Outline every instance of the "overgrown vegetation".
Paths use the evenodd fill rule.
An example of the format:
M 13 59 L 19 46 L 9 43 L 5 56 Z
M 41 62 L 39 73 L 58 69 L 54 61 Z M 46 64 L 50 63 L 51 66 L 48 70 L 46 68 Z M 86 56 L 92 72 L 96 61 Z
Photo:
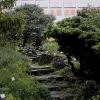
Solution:
M 4 14 L 2 14 L 4 13 L 0 14 L 0 42 L 1 46 L 2 46 L 9 42 L 13 42 L 12 43 L 16 41 L 17 43 L 20 39 L 21 34 L 22 36 L 21 32 L 23 31 L 25 22 L 23 14 L 19 13 L 8 12 Z
M 48 26 L 44 33 L 46 37 L 47 36 L 50 36 L 56 39 L 56 40 L 60 46 L 60 50 L 64 52 L 68 59 L 68 64 L 71 65 L 72 68 L 71 69 L 74 73 L 76 75 L 83 76 L 89 78 L 98 79 L 100 74 L 100 67 L 99 69 L 100 61 L 100 44 L 100 10 L 98 9 L 90 8 L 86 8 L 79 12 L 77 16 L 71 18 L 67 18 L 62 21 L 61 21 L 56 24 L 52 24 Z M 77 73 L 75 69 L 75 68 L 71 60 L 72 56 L 73 57 L 78 61 L 79 61 L 80 65 L 80 68 Z
M 48 54 L 53 55 L 57 55 L 59 47 L 60 46 L 56 43 L 58 42 L 52 41 L 53 42 L 45 41 L 42 46 L 42 51 L 43 49 L 45 53 L 46 52 Z
M 43 99 L 43 100 L 47 97 L 44 96 L 48 96 L 46 94 L 46 90 L 41 88 L 39 85 L 39 83 L 32 79 L 32 77 L 27 74 L 26 71 L 29 67 L 29 63 L 27 58 L 24 56 L 9 48 L 3 48 L 5 47 L 1 48 L 0 49 L 0 76 L 3 76 L 1 77 L 0 78 L 0 94 L 5 94 L 6 98 L 7 99 L 10 95 L 13 99 L 14 98 L 17 100 L 36 100 Z M 43 91 L 45 92 L 42 92 Z
M 0 14 L 2 10 L 3 12 L 3 9 L 8 9 L 9 7 L 9 10 L 12 6 L 13 8 L 14 3 L 18 0 L 0 0 Z
M 0 77 L 0 97 L 2 93 L 4 96 L 5 94 L 5 100 L 49 100 L 47 92 L 47 90 L 42 88 L 38 82 L 32 77 L 27 74 L 26 71 L 30 66 L 30 62 L 27 57 L 19 53 L 18 52 L 18 45 L 22 44 L 24 47 L 27 43 L 37 47 L 40 46 L 42 40 L 46 37 L 51 37 L 55 38 L 56 42 L 52 41 L 53 42 L 47 41 L 43 42 L 42 48 L 43 52 L 46 52 L 47 56 L 45 59 L 41 58 L 40 63 L 41 64 L 39 65 L 44 64 L 45 60 L 47 64 L 49 62 L 53 59 L 53 63 L 52 66 L 59 70 L 61 74 L 65 76 L 65 80 L 75 81 L 70 89 L 72 88 L 73 92 L 75 92 L 79 95 L 74 98 L 74 100 L 99 100 L 100 98 L 100 91 L 97 87 L 95 81 L 91 80 L 85 81 L 81 80 L 77 80 L 80 76 L 82 80 L 83 79 L 99 79 L 100 71 L 100 67 L 99 69 L 100 63 L 100 10 L 98 9 L 90 8 L 84 9 L 81 11 L 79 11 L 77 16 L 71 18 L 67 18 L 62 21 L 53 24 L 54 17 L 53 16 L 49 16 L 44 14 L 41 8 L 35 5 L 26 5 L 16 9 L 16 10 L 11 11 L 10 8 L 12 8 L 16 0 L 4 0 L 0 1 Z M 44 37 L 40 34 L 44 31 Z M 59 49 L 64 52 L 58 52 Z M 66 60 L 65 58 L 65 54 L 67 58 Z M 46 25 L 48 27 L 45 29 Z M 75 75 L 79 77 L 77 77 L 73 76 Z
M 43 37 L 41 37 L 41 34 L 44 29 L 48 24 L 48 23 L 52 23 L 52 22 L 55 18 L 51 15 L 45 15 L 42 9 L 38 6 L 31 4 L 29 5 L 27 4 L 23 6 L 16 9 L 16 12 L 20 12 L 24 14 L 25 16 L 25 22 L 26 20 L 24 31 L 22 33 L 22 40 L 23 38 L 22 46 L 25 46 L 25 44 L 30 42 L 31 44 L 32 42 L 32 45 L 37 47 L 41 45 L 41 42 Z
M 48 99 L 47 90 L 42 88 L 39 84 L 33 77 L 29 76 L 26 72 L 30 66 L 30 62 L 27 57 L 17 52 L 17 48 L 19 44 L 22 40 L 23 31 L 25 30 L 25 24 L 26 22 L 25 18 L 26 18 L 24 13 L 20 12 L 13 11 L 12 12 L 10 8 L 12 8 L 16 0 L 4 0 L 0 1 L 0 98 L 1 100 L 1 95 L 3 95 L 5 100 L 40 100 L 46 100 Z M 33 11 L 34 13 L 34 8 Z

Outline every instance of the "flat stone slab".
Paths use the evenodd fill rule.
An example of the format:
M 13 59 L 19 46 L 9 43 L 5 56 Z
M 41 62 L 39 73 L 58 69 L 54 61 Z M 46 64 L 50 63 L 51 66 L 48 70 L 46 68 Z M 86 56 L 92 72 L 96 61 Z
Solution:
M 48 74 L 54 71 L 54 69 L 52 68 L 48 69 L 50 68 L 37 68 L 39 69 L 34 69 L 30 70 L 31 75 L 43 75 Z
M 38 58 L 38 57 L 34 55 L 35 56 L 29 57 L 27 58 L 32 59 Z
M 54 83 L 50 82 L 42 83 L 41 86 L 42 87 L 46 88 L 50 91 L 54 91 L 54 90 L 58 91 L 68 89 L 66 88 L 71 88 L 72 86 L 73 85 L 66 81 L 59 81 L 61 82 L 58 81 Z
M 32 75 L 39 75 L 37 76 L 42 75 L 48 74 L 54 72 L 55 69 L 49 66 L 31 66 L 29 70 L 29 71 L 31 74 Z
M 68 93 L 65 91 L 51 91 L 49 94 L 51 98 L 56 99 L 60 99 L 61 100 L 65 99 L 68 100 L 72 100 L 72 99 L 74 96 L 74 94 Z
M 63 91 L 53 91 L 49 93 L 50 97 L 53 98 L 61 98 L 59 99 L 66 97 L 66 93 Z
M 37 69 L 51 69 L 53 67 L 47 66 L 30 66 L 30 69 L 34 70 Z
M 42 72 L 51 71 L 55 69 L 32 69 L 31 72 Z
M 60 82 L 56 81 L 58 82 L 51 82 L 43 84 L 43 85 L 48 86 L 56 86 L 61 87 L 65 87 L 70 85 L 71 87 L 71 84 L 69 82 L 65 81 L 58 81 Z
M 35 72 L 40 71 L 38 72 L 47 71 L 51 69 L 32 69 L 31 72 Z
M 49 83 L 47 84 L 43 84 L 42 87 L 47 88 L 48 88 L 49 91 L 60 90 L 64 89 L 70 86 L 69 85 L 68 83 L 62 83 L 64 82 L 60 83 L 50 84 Z
M 56 80 L 63 80 L 64 78 L 62 76 L 58 75 L 44 75 L 42 76 L 35 76 L 35 79 L 38 81 L 46 81 L 55 79 Z

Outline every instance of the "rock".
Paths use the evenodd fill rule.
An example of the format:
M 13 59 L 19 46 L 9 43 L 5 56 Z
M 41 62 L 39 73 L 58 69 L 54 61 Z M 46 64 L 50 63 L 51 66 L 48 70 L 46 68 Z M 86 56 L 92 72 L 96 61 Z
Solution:
M 65 67 L 64 58 L 63 58 L 59 56 L 55 56 L 53 59 L 52 64 L 54 68 L 60 69 Z
M 41 65 L 50 64 L 52 62 L 53 58 L 53 56 L 52 55 L 42 54 L 39 59 L 39 63 L 38 61 L 39 65 Z

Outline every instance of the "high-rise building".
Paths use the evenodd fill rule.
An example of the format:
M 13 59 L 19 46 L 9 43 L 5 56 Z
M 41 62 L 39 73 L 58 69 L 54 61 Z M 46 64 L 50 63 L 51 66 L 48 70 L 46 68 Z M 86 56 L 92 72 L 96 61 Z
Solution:
M 16 2 L 16 6 L 21 6 L 25 4 L 35 4 L 40 6 L 43 10 L 45 14 L 51 14 L 55 16 L 57 20 L 60 20 L 66 17 L 71 17 L 76 15 L 77 14 L 77 10 L 79 10 L 83 8 L 83 7 L 87 7 L 89 6 L 99 8 L 100 6 L 100 0 L 19 0 Z

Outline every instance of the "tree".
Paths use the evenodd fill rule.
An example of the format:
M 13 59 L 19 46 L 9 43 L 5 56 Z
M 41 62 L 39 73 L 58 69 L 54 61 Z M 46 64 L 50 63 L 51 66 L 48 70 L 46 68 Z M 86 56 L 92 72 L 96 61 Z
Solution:
M 14 3 L 18 0 L 0 0 L 0 11 L 4 10 L 2 9 L 7 9 L 13 7 Z
M 100 10 L 98 9 L 90 8 L 86 8 L 88 9 L 83 9 L 82 11 L 78 12 L 78 15 L 74 17 L 70 18 L 67 18 L 62 21 L 58 22 L 56 25 L 52 25 L 48 26 L 44 33 L 45 36 L 49 36 L 54 37 L 60 46 L 60 50 L 62 50 L 66 55 L 68 59 L 68 63 L 73 66 L 72 67 L 71 69 L 74 73 L 75 74 L 89 78 L 93 78 L 95 79 L 99 77 L 100 73 L 100 39 Z M 71 62 L 71 57 L 74 56 L 80 63 L 80 70 L 77 72 L 76 73 L 75 68 Z
M 21 32 L 23 30 L 24 26 L 24 18 L 21 13 L 18 13 L 8 12 L 4 14 L 1 14 L 0 17 L 0 33 L 4 33 L 3 34 L 5 33 L 7 36 L 7 33 L 10 34 L 9 36 L 12 34 L 10 33 L 16 32 L 14 33 Z
M 39 7 L 35 5 L 31 5 L 33 4 L 29 5 L 25 5 L 21 7 L 16 9 L 16 12 L 21 12 L 25 14 L 26 15 L 25 20 L 26 20 L 25 29 L 22 34 L 23 34 L 23 46 L 25 46 L 25 45 L 28 41 L 29 40 L 35 40 L 36 42 L 36 44 L 34 45 L 38 46 L 40 44 L 41 40 L 41 34 L 44 29 L 47 25 L 47 24 L 52 22 L 54 19 L 54 17 L 52 16 L 46 15 L 44 14 L 42 9 Z
M 17 13 L 13 11 L 12 12 L 9 8 L 13 7 L 14 3 L 16 0 L 3 0 L 1 1 L 0 2 L 0 10 L 1 8 L 0 15 L 0 40 L 1 44 L 6 44 L 4 42 L 8 40 L 10 41 L 11 40 L 16 40 L 19 36 L 20 35 L 21 35 L 22 30 L 23 32 L 25 22 L 24 17 L 25 16 L 21 13 Z M 9 11 L 7 11 L 3 12 L 4 9 L 9 9 Z

